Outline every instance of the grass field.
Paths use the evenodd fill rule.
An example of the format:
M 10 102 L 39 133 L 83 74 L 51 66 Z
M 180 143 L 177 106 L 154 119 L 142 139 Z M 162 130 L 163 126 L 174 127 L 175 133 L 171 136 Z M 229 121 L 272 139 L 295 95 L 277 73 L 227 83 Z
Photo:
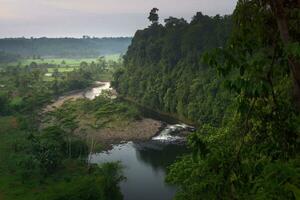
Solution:
M 46 63 L 56 65 L 62 65 L 63 67 L 67 66 L 70 67 L 79 66 L 81 62 L 88 62 L 86 63 L 96 62 L 97 60 L 97 58 L 42 58 L 40 59 L 24 59 L 18 62 L 14 62 L 5 64 L 0 64 L 1 66 L 8 65 L 12 66 L 15 65 L 21 64 L 21 66 L 24 66 L 29 65 L 33 62 L 37 63 L 38 64 L 42 64 Z M 120 57 L 120 54 L 110 54 L 112 55 L 108 55 L 104 56 L 105 60 L 108 61 L 118 61 Z
M 34 62 L 38 64 L 47 64 L 45 63 L 52 65 L 52 66 L 47 67 L 47 72 L 44 77 L 44 81 L 53 81 L 52 73 L 57 69 L 59 73 L 66 73 L 71 72 L 79 68 L 82 61 L 83 62 L 90 63 L 94 62 L 96 63 L 98 58 L 83 58 L 79 59 L 73 58 L 74 59 L 66 58 L 44 58 L 40 59 L 24 59 L 19 62 L 18 62 L 3 64 L 0 63 L 0 70 L 1 72 L 1 67 L 8 66 L 15 66 L 20 64 L 22 67 L 27 66 Z M 110 69 L 100 75 L 99 80 L 105 81 L 109 81 L 112 80 L 112 75 L 113 73 Z M 113 61 L 117 62 L 120 58 L 120 54 L 111 54 L 113 55 L 108 55 L 104 56 L 105 60 L 108 61 Z
M 61 73 L 74 71 L 77 67 L 73 66 L 75 67 L 61 67 L 57 68 L 59 73 L 60 71 Z M 53 73 L 54 72 L 56 68 L 48 68 L 48 73 Z
M 107 61 L 110 60 L 114 61 L 118 61 L 119 59 L 122 55 L 118 54 L 113 54 L 109 55 L 106 55 L 105 58 Z

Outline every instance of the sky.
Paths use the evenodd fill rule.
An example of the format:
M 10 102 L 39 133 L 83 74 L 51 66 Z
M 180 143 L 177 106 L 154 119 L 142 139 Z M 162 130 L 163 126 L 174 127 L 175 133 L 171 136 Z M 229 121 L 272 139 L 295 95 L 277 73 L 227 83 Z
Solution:
M 170 16 L 181 18 L 182 17 L 189 21 L 196 12 L 200 11 L 205 14 L 210 16 L 218 14 L 222 15 L 227 14 L 231 14 L 236 4 L 237 0 L 0 0 L 0 38 L 11 37 L 75 37 L 79 38 L 85 35 L 97 37 L 106 37 L 133 36 L 136 30 L 146 28 L 150 23 L 147 18 L 152 7 L 159 7 L 159 14 L 161 22 L 166 18 Z

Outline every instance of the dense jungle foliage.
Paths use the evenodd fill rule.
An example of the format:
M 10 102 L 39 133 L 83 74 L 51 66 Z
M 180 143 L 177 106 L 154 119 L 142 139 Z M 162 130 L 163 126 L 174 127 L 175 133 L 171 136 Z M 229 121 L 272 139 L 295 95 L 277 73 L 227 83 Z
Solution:
M 121 95 L 158 110 L 174 113 L 180 118 L 190 119 L 198 126 L 198 131 L 190 136 L 188 142 L 194 153 L 183 157 L 170 167 L 166 181 L 180 187 L 175 199 L 300 199 L 300 175 L 299 142 L 300 123 L 299 108 L 299 71 L 300 47 L 299 43 L 300 33 L 299 23 L 300 19 L 300 8 L 299 1 L 276 1 L 240 0 L 232 16 L 221 16 L 210 17 L 197 13 L 189 24 L 184 19 L 168 18 L 164 26 L 158 23 L 157 9 L 152 10 L 149 17 L 152 25 L 145 29 L 137 31 L 127 53 L 124 57 L 124 67 L 115 73 L 113 85 Z
M 108 163 L 100 166 L 88 164 L 88 154 L 92 151 L 90 145 L 84 140 L 72 134 L 73 128 L 77 125 L 76 121 L 65 117 L 63 122 L 44 127 L 40 127 L 40 122 L 43 118 L 43 108 L 59 95 L 71 91 L 88 87 L 103 74 L 107 73 L 108 68 L 115 67 L 119 63 L 107 62 L 100 57 L 97 62 L 89 63 L 83 63 L 70 72 L 60 72 L 58 66 L 50 66 L 43 64 L 32 63 L 26 66 L 9 66 L 0 68 L 0 199 L 15 200 L 39 200 L 43 199 L 70 200 L 93 200 L 97 199 L 101 200 L 122 199 L 122 195 L 118 185 L 120 181 L 124 179 L 122 175 L 122 166 L 118 163 Z M 51 79 L 45 79 L 45 73 L 52 68 L 54 69 Z M 68 114 L 61 112 L 61 117 Z M 102 103 L 96 104 L 101 107 Z
M 0 39 L 0 51 L 17 54 L 23 57 L 45 57 L 68 58 L 72 58 L 76 57 L 78 58 L 97 57 L 101 55 L 114 54 L 121 54 L 125 53 L 130 43 L 132 38 L 128 37 L 114 38 L 91 38 L 87 36 L 81 38 L 16 38 L 10 38 Z
M 144 30 L 137 31 L 128 51 L 124 57 L 124 65 L 126 66 L 115 73 L 115 80 L 113 84 L 120 94 L 130 97 L 142 104 L 147 105 L 155 109 L 171 113 L 175 113 L 181 118 L 186 118 L 191 120 L 196 123 L 212 122 L 216 124 L 220 123 L 223 114 L 230 100 L 230 94 L 221 90 L 220 87 L 222 79 L 215 75 L 215 70 L 209 67 L 201 62 L 201 56 L 206 50 L 224 46 L 231 30 L 231 16 L 220 17 L 220 16 L 211 17 L 203 15 L 200 12 L 195 15 L 189 24 L 183 19 L 178 19 L 171 17 L 165 20 L 165 26 L 154 23 L 151 26 Z

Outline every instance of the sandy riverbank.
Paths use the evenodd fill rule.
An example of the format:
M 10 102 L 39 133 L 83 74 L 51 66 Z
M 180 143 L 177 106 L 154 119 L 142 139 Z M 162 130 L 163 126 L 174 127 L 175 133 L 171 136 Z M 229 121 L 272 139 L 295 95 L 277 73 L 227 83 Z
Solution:
M 111 127 L 106 127 L 98 129 L 94 129 L 86 125 L 81 124 L 79 128 L 75 132 L 75 134 L 90 141 L 92 140 L 99 143 L 106 145 L 113 144 L 117 144 L 124 141 L 145 141 L 149 140 L 159 132 L 160 132 L 163 127 L 163 123 L 159 121 L 147 118 L 143 118 L 143 119 L 130 122 Z
M 78 113 L 77 119 L 78 123 L 78 128 L 74 132 L 75 134 L 84 139 L 91 140 L 105 145 L 118 143 L 124 141 L 145 141 L 150 139 L 154 136 L 160 131 L 163 126 L 163 123 L 157 120 L 152 119 L 148 118 L 143 118 L 139 120 L 128 121 L 124 120 L 119 120 L 115 121 L 110 125 L 103 127 L 94 127 L 96 123 L 95 117 L 83 114 L 77 111 Z M 86 98 L 91 100 L 100 95 L 103 91 L 108 90 L 112 91 L 110 86 L 110 82 L 96 82 L 94 86 L 80 91 L 75 91 L 68 94 L 62 96 L 44 108 L 43 113 L 47 115 L 48 112 L 54 111 L 62 106 L 65 102 L 70 101 L 74 101 L 78 99 Z M 50 120 L 45 124 L 41 124 L 41 128 L 55 123 L 54 119 L 51 120 L 51 115 Z
M 68 94 L 66 94 L 53 101 L 54 102 L 46 106 L 43 110 L 44 113 L 53 111 L 58 108 L 62 106 L 65 102 L 70 101 L 74 101 L 78 99 L 86 98 L 91 100 L 95 98 L 101 94 L 104 90 L 111 90 L 110 83 L 111 82 L 102 82 L 98 81 L 94 83 L 94 85 L 88 88 L 83 90 L 79 90 L 73 91 Z

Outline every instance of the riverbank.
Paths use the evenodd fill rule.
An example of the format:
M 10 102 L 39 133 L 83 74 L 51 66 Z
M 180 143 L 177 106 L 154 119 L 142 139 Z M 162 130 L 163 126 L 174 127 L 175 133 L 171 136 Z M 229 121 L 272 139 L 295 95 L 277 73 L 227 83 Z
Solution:
M 98 96 L 105 90 L 110 90 L 110 82 L 100 81 L 96 81 L 94 84 L 87 88 L 79 90 L 75 90 L 67 93 L 53 100 L 53 103 L 50 104 L 46 106 L 43 110 L 44 113 L 53 111 L 58 108 L 62 106 L 65 102 L 70 101 L 74 101 L 78 99 L 81 99 L 86 98 L 92 100 L 97 96 Z
M 94 86 L 80 91 L 75 91 L 62 96 L 45 108 L 43 113 L 44 117 L 41 128 L 54 125 L 58 125 L 61 127 L 65 127 L 66 131 L 70 131 L 70 127 L 73 127 L 71 132 L 84 140 L 91 141 L 102 146 L 107 146 L 120 143 L 124 141 L 147 141 L 153 138 L 166 141 L 171 140 L 183 139 L 189 132 L 193 131 L 193 127 L 177 123 L 183 123 L 169 114 L 157 112 L 152 109 L 140 105 L 129 99 L 119 98 L 110 86 L 110 82 L 95 82 Z M 178 126 L 171 126 L 167 124 L 178 124 Z M 191 122 L 184 122 L 191 125 Z M 157 136 L 162 133 L 162 137 Z M 100 95 L 103 97 L 95 98 Z
M 137 107 L 129 103 L 119 99 L 113 98 L 109 98 L 105 95 L 99 98 L 94 98 L 111 87 L 110 85 L 100 82 L 93 88 L 89 88 L 89 90 L 79 91 L 62 96 L 44 109 L 43 118 L 41 125 L 41 129 L 58 124 L 60 127 L 64 127 L 67 132 L 71 131 L 72 133 L 89 142 L 92 141 L 102 146 L 106 146 L 119 143 L 123 141 L 144 141 L 149 140 L 160 132 L 164 126 L 164 125 L 161 121 L 144 117 Z
M 104 146 L 109 146 L 112 144 L 118 144 L 127 141 L 131 141 L 138 142 L 151 140 L 151 138 L 158 134 L 164 127 L 163 123 L 159 121 L 147 118 L 141 118 L 143 119 L 128 122 L 122 121 L 117 122 L 113 125 L 97 129 L 90 127 L 90 124 L 83 123 L 85 122 L 80 122 L 80 125 L 78 129 L 76 129 L 75 134 L 80 137 L 89 141 L 93 141 Z
M 120 96 L 118 98 L 131 103 L 139 108 L 145 117 L 153 118 L 156 119 L 161 120 L 170 124 L 182 123 L 186 124 L 190 126 L 197 127 L 197 124 L 196 124 L 190 120 L 187 119 L 179 116 L 175 114 L 164 112 L 157 110 L 142 104 L 138 102 L 132 98 L 128 97 Z

